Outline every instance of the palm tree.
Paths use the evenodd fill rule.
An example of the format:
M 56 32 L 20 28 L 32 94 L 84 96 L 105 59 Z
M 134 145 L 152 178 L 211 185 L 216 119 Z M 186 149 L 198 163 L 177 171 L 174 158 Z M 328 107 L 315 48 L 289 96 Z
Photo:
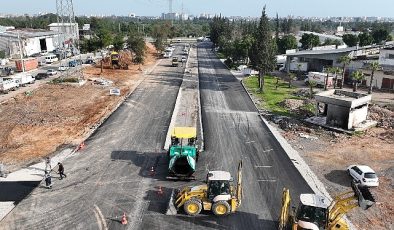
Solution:
M 324 72 L 327 73 L 327 74 L 324 81 L 324 90 L 327 90 L 328 86 L 328 81 L 330 72 L 331 73 L 333 73 L 333 67 L 329 67 L 325 68 Z
M 352 76 L 353 84 L 353 92 L 356 92 L 358 87 L 358 84 L 364 79 L 364 75 L 362 71 L 360 70 L 353 72 L 351 76 Z
M 334 88 L 335 90 L 337 86 L 338 74 L 342 73 L 341 72 L 341 69 L 338 67 L 333 67 L 332 72 L 333 73 L 335 77 L 334 78 Z
M 343 65 L 342 74 L 342 79 L 340 88 L 342 89 L 343 87 L 345 75 L 345 70 L 347 65 L 349 65 L 351 61 L 351 58 L 347 55 L 345 55 L 341 57 L 337 60 Z
M 313 90 L 316 85 L 317 87 L 317 82 L 312 80 L 309 80 L 308 82 L 310 93 L 310 99 L 313 99 L 314 95 L 313 97 L 314 93 Z
M 373 70 L 372 71 L 371 74 L 369 87 L 368 92 L 368 94 L 371 94 L 372 93 L 373 83 L 374 75 L 375 71 L 379 70 L 380 68 L 380 67 L 379 63 L 375 61 L 376 62 L 372 62 L 369 67 L 369 69 Z

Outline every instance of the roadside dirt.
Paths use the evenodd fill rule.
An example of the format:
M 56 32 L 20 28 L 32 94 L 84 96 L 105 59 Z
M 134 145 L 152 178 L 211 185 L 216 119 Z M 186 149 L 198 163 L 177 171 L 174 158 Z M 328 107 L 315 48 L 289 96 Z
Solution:
M 109 114 L 114 107 L 123 97 L 113 96 L 108 95 L 110 87 L 116 87 L 121 89 L 121 96 L 126 95 L 130 90 L 134 90 L 137 83 L 143 76 L 137 65 L 131 65 L 128 70 L 118 70 L 104 69 L 101 75 L 101 68 L 90 67 L 84 68 L 84 75 L 88 82 L 82 86 L 78 86 L 62 84 L 46 84 L 33 91 L 32 95 L 28 96 L 24 94 L 20 94 L 5 102 L 0 105 L 0 162 L 6 165 L 8 171 L 12 171 L 29 164 L 38 161 L 43 157 L 47 156 L 54 152 L 59 148 L 69 145 L 74 146 L 79 144 L 86 136 L 89 132 L 91 128 L 105 116 Z M 148 68 L 156 62 L 155 56 L 156 52 L 152 45 L 148 44 L 148 52 L 143 69 Z M 95 84 L 93 80 L 103 78 L 113 82 L 112 86 L 107 86 Z
M 369 166 L 375 170 L 379 177 L 380 183 L 379 187 L 370 189 L 377 201 L 375 205 L 366 211 L 356 208 L 349 213 L 348 217 L 358 229 L 394 229 L 394 224 L 393 220 L 394 212 L 394 201 L 391 196 L 394 186 L 394 130 L 387 127 L 387 123 L 383 122 L 381 127 L 369 129 L 364 135 L 351 136 L 344 134 L 340 134 L 320 129 L 312 129 L 298 124 L 297 128 L 287 131 L 283 131 L 283 135 L 289 142 L 301 155 L 316 174 L 325 185 L 329 193 L 333 196 L 351 190 L 350 185 L 351 179 L 346 172 L 346 168 L 352 164 L 364 164 Z

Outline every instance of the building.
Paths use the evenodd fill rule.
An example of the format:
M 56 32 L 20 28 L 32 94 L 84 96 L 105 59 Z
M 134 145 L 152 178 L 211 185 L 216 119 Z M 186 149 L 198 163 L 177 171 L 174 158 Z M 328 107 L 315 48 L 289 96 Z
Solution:
M 0 50 L 5 51 L 6 57 L 19 58 L 20 56 L 20 51 L 21 49 L 24 57 L 25 57 L 34 55 L 43 51 L 53 51 L 58 45 L 58 36 L 56 32 L 51 31 L 36 29 L 18 29 L 16 30 L 9 30 L 5 32 L 0 33 Z
M 53 23 L 49 25 L 49 30 L 59 33 L 63 34 L 62 37 L 65 43 L 66 42 L 72 40 L 72 41 L 80 39 L 79 38 L 79 30 L 78 23 Z
M 385 89 L 394 90 L 394 47 L 388 47 L 380 50 L 379 59 L 379 64 L 382 68 L 374 73 L 374 78 L 372 83 L 373 87 L 380 89 Z M 368 86 L 370 85 L 371 74 L 371 70 L 368 68 L 369 64 L 370 63 L 366 63 L 363 67 L 363 71 L 365 75 L 365 80 L 363 83 Z
M 317 102 L 317 109 L 318 113 L 316 117 L 308 118 L 307 121 L 316 124 L 340 129 L 349 130 L 364 126 L 365 127 L 369 125 L 367 125 L 368 105 L 371 100 L 371 95 L 364 94 L 355 92 L 351 92 L 343 90 L 330 90 L 321 92 L 315 95 L 315 98 Z M 321 112 L 321 110 L 321 104 L 323 108 Z M 373 122 L 369 124 L 370 126 Z
M 319 37 L 320 43 L 324 43 L 327 39 L 332 40 L 337 40 L 342 43 L 343 43 L 343 41 L 341 37 L 333 35 L 325 34 L 318 33 L 309 31 L 299 31 L 298 35 L 298 39 L 302 39 L 301 38 L 303 34 L 311 34 L 315 35 Z

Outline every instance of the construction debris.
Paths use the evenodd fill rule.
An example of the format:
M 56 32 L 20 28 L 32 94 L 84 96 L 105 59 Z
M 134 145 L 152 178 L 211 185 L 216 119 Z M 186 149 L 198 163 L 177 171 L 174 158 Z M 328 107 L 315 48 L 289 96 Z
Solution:
M 117 57 L 117 62 L 115 65 L 112 61 L 112 59 L 111 55 L 106 57 L 102 60 L 102 64 L 104 69 L 128 69 L 131 64 L 132 66 L 133 62 L 133 56 L 131 52 L 132 51 L 126 50 L 122 51 L 118 51 L 120 52 L 116 53 Z M 95 66 L 97 67 L 101 67 L 101 63 L 99 63 Z

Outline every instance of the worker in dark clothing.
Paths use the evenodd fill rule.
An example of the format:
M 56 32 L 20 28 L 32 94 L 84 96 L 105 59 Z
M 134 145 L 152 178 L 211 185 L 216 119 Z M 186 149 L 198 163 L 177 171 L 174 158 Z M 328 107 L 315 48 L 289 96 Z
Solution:
M 47 171 L 45 171 L 44 179 L 45 179 L 46 186 L 49 190 L 50 189 L 52 188 L 51 177 L 50 173 Z
M 63 177 L 67 177 L 64 173 L 64 165 L 63 167 L 62 163 L 58 162 L 58 170 L 60 177 L 60 179 L 63 179 Z

